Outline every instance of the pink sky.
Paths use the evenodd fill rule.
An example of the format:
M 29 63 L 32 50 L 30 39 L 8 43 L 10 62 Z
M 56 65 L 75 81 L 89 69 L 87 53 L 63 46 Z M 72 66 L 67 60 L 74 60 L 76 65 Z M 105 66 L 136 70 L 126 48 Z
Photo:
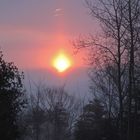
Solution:
M 88 10 L 85 5 L 83 0 L 4 0 L 0 2 L 0 45 L 2 50 L 4 54 L 4 58 L 8 61 L 13 61 L 20 70 L 24 71 L 25 75 L 25 84 L 28 88 L 29 79 L 37 83 L 41 78 L 46 79 L 48 85 L 61 85 L 66 84 L 67 89 L 73 92 L 85 94 L 88 90 L 88 79 L 85 68 L 85 64 L 83 60 L 84 55 L 82 51 L 76 55 L 73 54 L 74 50 L 72 45 L 70 42 L 77 38 L 81 35 L 86 35 L 90 33 L 94 34 L 98 30 L 97 25 L 89 15 Z M 68 56 L 73 60 L 74 64 L 72 68 L 68 70 L 69 71 L 62 75 L 56 74 L 50 63 L 53 58 L 60 50 L 65 51 Z
M 83 0 L 64 0 L 54 0 L 50 1 L 43 2 L 45 1 L 29 0 L 31 1 L 25 0 L 22 2 L 17 0 L 13 0 L 16 1 L 12 3 L 7 1 L 3 2 L 0 2 L 0 31 L 1 29 L 0 36 L 0 41 L 1 47 L 4 52 L 6 58 L 10 61 L 14 61 L 16 65 L 17 65 L 21 68 L 27 69 L 38 68 L 51 68 L 50 62 L 54 55 L 61 50 L 63 50 L 75 61 L 74 66 L 83 66 L 82 57 L 83 59 L 83 53 L 79 53 L 78 55 L 73 55 L 73 47 L 70 42 L 76 38 L 81 34 L 86 34 L 91 32 L 95 30 L 93 23 L 88 14 L 88 10 L 84 6 Z

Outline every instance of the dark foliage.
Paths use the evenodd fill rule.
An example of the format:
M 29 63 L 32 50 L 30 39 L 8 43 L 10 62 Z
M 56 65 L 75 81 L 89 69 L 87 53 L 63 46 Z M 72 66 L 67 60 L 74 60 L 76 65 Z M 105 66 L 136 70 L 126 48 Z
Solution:
M 7 140 L 16 140 L 19 136 L 20 132 L 18 128 L 18 116 L 22 110 L 25 104 L 23 88 L 22 81 L 23 75 L 22 73 L 20 74 L 17 67 L 12 63 L 8 63 L 4 61 L 3 56 L 1 51 L 0 54 L 0 139 Z
M 95 100 L 90 102 L 83 108 L 83 113 L 80 117 L 80 118 L 77 122 L 75 127 L 75 136 L 76 140 L 86 140 L 84 139 L 91 140 L 104 140 L 117 140 L 118 138 L 118 136 L 116 134 L 116 127 L 117 126 L 113 125 L 113 121 L 110 120 L 106 118 L 106 111 L 105 113 L 104 108 L 101 104 L 99 100 Z

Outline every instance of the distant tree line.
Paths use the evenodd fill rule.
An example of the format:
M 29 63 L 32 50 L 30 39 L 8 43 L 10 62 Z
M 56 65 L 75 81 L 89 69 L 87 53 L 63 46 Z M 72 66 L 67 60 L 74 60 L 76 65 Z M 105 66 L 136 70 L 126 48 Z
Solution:
M 51 88 L 41 85 L 37 86 L 35 91 L 31 89 L 29 93 L 24 89 L 23 82 L 23 77 L 24 79 L 23 73 L 20 73 L 17 67 L 13 63 L 9 63 L 4 60 L 2 52 L 0 52 L 0 139 L 7 140 L 69 140 L 74 139 L 74 135 L 73 135 L 75 123 L 80 113 L 81 107 L 81 101 L 70 95 L 64 90 L 64 87 L 56 88 Z
M 80 106 L 81 102 L 77 100 L 72 96 L 68 95 L 66 91 L 62 88 L 64 87 L 58 88 L 47 88 L 43 86 L 39 87 L 41 86 L 37 87 L 37 92 L 30 95 L 29 101 L 30 99 L 27 110 L 23 117 L 22 118 L 22 124 L 24 124 L 24 134 L 21 139 L 32 140 L 71 140 L 73 136 L 74 127 L 74 123 L 78 117 L 78 112 L 80 115 Z

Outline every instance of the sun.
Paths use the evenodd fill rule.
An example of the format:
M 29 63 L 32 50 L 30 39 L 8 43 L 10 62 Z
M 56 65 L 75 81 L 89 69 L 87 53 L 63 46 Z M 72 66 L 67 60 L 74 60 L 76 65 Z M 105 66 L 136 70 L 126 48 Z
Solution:
M 71 67 L 71 62 L 69 58 L 67 57 L 69 56 L 64 55 L 66 54 L 61 53 L 57 56 L 56 57 L 53 62 L 53 66 L 59 71 L 57 72 L 63 72 L 67 70 L 67 69 Z

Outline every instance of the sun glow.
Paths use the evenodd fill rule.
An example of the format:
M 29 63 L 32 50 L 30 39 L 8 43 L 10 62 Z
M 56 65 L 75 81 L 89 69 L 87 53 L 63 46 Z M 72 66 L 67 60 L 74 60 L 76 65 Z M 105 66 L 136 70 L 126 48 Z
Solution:
M 57 56 L 56 57 L 53 62 L 53 66 L 59 71 L 57 72 L 63 72 L 69 68 L 70 68 L 71 64 L 71 62 L 69 58 L 65 55 L 62 53 L 61 53 Z

